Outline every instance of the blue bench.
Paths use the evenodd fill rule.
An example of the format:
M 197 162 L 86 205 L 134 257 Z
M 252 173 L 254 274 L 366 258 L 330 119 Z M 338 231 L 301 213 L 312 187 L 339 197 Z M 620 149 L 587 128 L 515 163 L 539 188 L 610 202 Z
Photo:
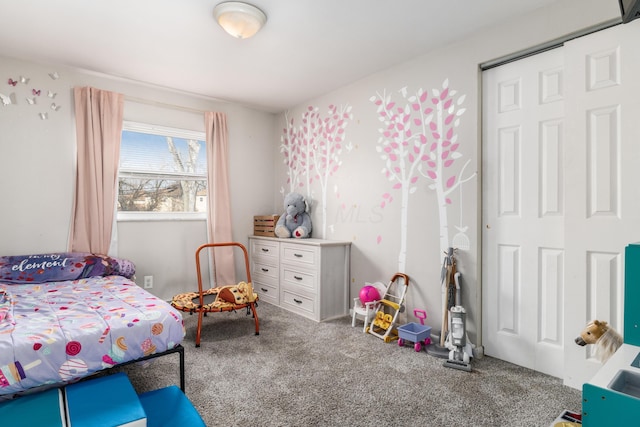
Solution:
M 164 388 L 147 392 L 139 395 L 139 399 L 147 415 L 147 427 L 170 427 L 182 425 L 192 427 L 207 427 L 197 411 L 182 391 L 175 385 Z
M 72 384 L 65 387 L 63 400 L 63 389 L 57 388 L 17 397 L 11 400 L 0 401 L 0 425 L 5 426 L 89 427 L 172 427 L 182 425 L 193 427 L 206 427 L 204 421 L 180 388 L 173 386 L 151 391 L 138 395 L 124 372 L 109 375 Z

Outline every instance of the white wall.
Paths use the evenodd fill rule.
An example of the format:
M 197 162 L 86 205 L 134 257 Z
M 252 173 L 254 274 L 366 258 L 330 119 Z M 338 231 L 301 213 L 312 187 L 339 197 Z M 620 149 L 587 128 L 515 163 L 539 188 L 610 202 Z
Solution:
M 0 94 L 16 93 L 17 105 L 0 106 L 0 254 L 4 255 L 35 253 L 67 250 L 75 179 L 75 126 L 73 108 L 72 88 L 76 86 L 92 86 L 125 94 L 124 120 L 128 120 L 204 131 L 203 111 L 223 111 L 228 117 L 231 207 L 234 220 L 233 238 L 245 244 L 252 231 L 252 215 L 273 211 L 272 184 L 275 180 L 272 164 L 271 137 L 274 133 L 274 115 L 241 106 L 174 92 L 98 74 L 0 57 L 0 75 L 3 79 Z M 151 221 L 147 222 L 119 222 L 118 227 L 118 255 L 133 260 L 137 267 L 137 281 L 140 285 L 143 275 L 154 275 L 153 293 L 166 299 L 177 293 L 196 288 L 194 252 L 196 248 L 207 240 L 205 221 Z M 19 80 L 20 76 L 29 77 L 29 84 L 18 83 L 15 88 L 5 83 L 8 78 Z M 30 105 L 25 98 L 32 97 L 31 89 L 41 89 L 35 105 Z M 56 81 L 48 76 L 55 70 L 60 76 Z M 49 118 L 41 121 L 39 112 L 47 112 Z M 49 105 L 54 102 L 61 107 L 57 112 Z M 56 93 L 55 99 L 47 97 L 48 90 Z
M 287 114 L 299 124 L 308 106 L 317 107 L 324 116 L 329 105 L 352 105 L 353 119 L 346 129 L 346 140 L 351 150 L 344 149 L 340 156 L 342 164 L 332 177 L 327 201 L 328 221 L 332 226 L 325 238 L 352 241 L 351 297 L 356 296 L 365 281 L 386 281 L 400 269 L 401 233 L 401 193 L 380 173 L 385 165 L 376 149 L 382 125 L 377 113 L 377 107 L 369 98 L 385 91 L 398 106 L 404 106 L 401 90 L 414 93 L 421 88 L 433 95 L 432 89 L 442 90 L 443 81 L 448 80 L 449 89 L 457 91 L 455 98 L 466 95 L 462 107 L 466 108 L 457 130 L 461 156 L 451 168 L 459 172 L 465 160 L 472 160 L 465 172 L 481 172 L 481 110 L 481 85 L 480 64 L 535 46 L 588 27 L 620 17 L 617 2 L 597 0 L 564 0 L 516 20 L 484 30 L 469 38 L 444 47 L 408 62 L 368 77 L 343 88 L 290 109 Z M 415 192 L 407 197 L 408 209 L 406 267 L 404 271 L 411 279 L 406 319 L 417 322 L 413 314 L 414 308 L 425 309 L 428 314 L 427 323 L 439 330 L 443 312 L 440 279 L 442 252 L 439 241 L 441 231 L 438 202 L 428 180 L 420 176 Z M 480 175 L 461 186 L 463 204 L 461 208 L 459 188 L 450 194 L 451 204 L 447 205 L 448 237 L 451 243 L 459 225 L 468 227 L 466 234 L 471 244 L 470 250 L 458 252 L 458 269 L 462 274 L 462 300 L 468 314 L 468 328 L 472 342 L 480 343 L 479 321 L 481 317 L 480 261 L 481 215 Z M 312 215 L 316 237 L 322 237 L 318 228 L 322 221 L 321 206 L 322 190 L 316 182 L 310 186 L 314 208 Z M 280 160 L 276 188 L 288 191 L 286 170 Z M 395 200 L 381 207 L 383 193 L 390 193 Z M 285 126 L 285 117 L 281 114 L 279 130 Z M 281 204 L 282 195 L 276 191 L 276 204 Z M 299 192 L 306 194 L 307 186 Z

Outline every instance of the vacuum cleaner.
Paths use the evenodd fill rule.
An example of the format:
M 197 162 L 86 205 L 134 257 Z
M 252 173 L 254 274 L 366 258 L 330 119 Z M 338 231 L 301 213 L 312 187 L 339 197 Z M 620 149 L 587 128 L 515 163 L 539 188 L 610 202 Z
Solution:
M 466 339 L 466 312 L 464 308 L 458 305 L 451 308 L 449 318 L 450 322 L 448 342 L 449 354 L 449 358 L 442 364 L 446 367 L 471 372 L 470 358 L 472 357 L 472 350 Z

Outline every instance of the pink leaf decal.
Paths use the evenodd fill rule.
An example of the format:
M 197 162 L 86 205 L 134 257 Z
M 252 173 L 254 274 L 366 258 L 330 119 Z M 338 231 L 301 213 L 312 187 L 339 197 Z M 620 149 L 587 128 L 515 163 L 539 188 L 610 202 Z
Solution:
M 453 159 L 449 159 L 444 162 L 444 167 L 447 167 L 452 166 L 450 165 L 454 163 L 454 160 Z
M 443 107 L 445 108 L 443 109 L 448 109 L 451 105 L 453 100 L 451 99 L 450 99 L 446 101 Z
M 434 131 L 438 128 L 437 127 L 436 123 L 432 122 L 429 125 L 431 130 Z
M 448 125 L 450 124 L 453 119 L 454 119 L 455 115 L 449 115 L 445 120 L 445 124 Z
M 450 198 L 446 198 L 445 202 L 447 203 L 445 204 L 452 204 L 452 202 Z
M 447 180 L 446 184 L 446 188 L 450 188 L 454 185 L 456 180 L 456 176 L 454 175 Z
M 391 188 L 395 189 L 399 189 L 402 188 L 402 184 L 401 183 L 397 183 Z
M 457 143 L 455 144 L 453 144 L 450 149 L 452 151 L 456 151 L 459 146 L 459 144 Z
M 417 111 L 420 107 L 421 106 L 417 103 L 413 103 L 415 104 L 412 104 L 412 107 L 414 111 Z
M 435 180 L 436 178 L 437 180 L 437 175 L 434 171 L 430 170 L 427 173 L 427 174 L 430 178 Z
M 420 97 L 420 102 L 425 102 L 428 96 L 428 92 L 424 92 Z
M 443 100 L 445 99 L 448 93 L 449 89 L 447 88 L 444 90 L 443 91 L 440 96 L 440 99 Z
M 376 241 L 377 239 L 377 244 L 380 244 L 382 240 L 382 237 L 379 235 L 378 234 Z
M 411 178 L 410 182 L 413 184 L 415 184 L 417 182 L 418 178 L 419 177 L 415 176 Z
M 414 124 L 417 126 L 421 126 L 422 124 L 422 123 L 421 119 L 417 118 L 414 119 Z
M 391 198 L 390 197 L 391 195 L 389 193 L 385 193 L 381 196 L 385 199 Z
M 380 207 L 383 208 L 384 208 L 386 204 L 383 200 L 383 202 L 381 202 Z

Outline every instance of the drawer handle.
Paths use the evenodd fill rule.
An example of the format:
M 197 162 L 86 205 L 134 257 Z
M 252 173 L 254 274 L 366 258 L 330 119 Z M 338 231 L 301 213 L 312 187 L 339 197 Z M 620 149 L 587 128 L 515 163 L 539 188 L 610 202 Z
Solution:
M 303 280 L 303 278 L 299 276 L 294 276 L 293 275 L 294 279 L 299 280 Z
M 302 304 L 303 302 L 304 301 L 300 300 L 294 298 L 294 300 L 293 298 L 294 302 L 299 303 L 297 304 Z
M 268 289 L 264 288 L 260 288 L 261 290 L 262 291 L 266 293 L 268 292 Z
M 264 272 L 268 272 L 270 270 L 266 268 L 262 268 L 260 269 Z
M 261 248 L 262 252 L 269 252 L 269 249 L 265 248 Z
M 302 254 L 294 253 L 295 258 L 296 257 L 301 258 L 304 256 Z

